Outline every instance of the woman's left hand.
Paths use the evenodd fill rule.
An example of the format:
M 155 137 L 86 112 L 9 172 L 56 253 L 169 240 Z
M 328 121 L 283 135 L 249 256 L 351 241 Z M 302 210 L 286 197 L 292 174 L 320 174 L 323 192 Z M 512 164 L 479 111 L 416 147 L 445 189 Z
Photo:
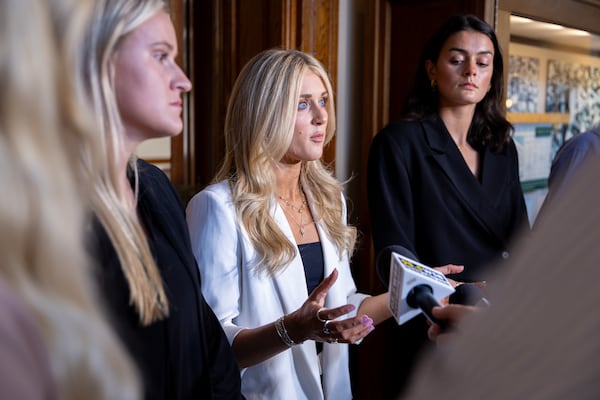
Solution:
M 317 317 L 319 321 L 323 321 L 323 327 L 322 332 L 316 340 L 331 343 L 348 343 L 353 344 L 358 342 L 368 335 L 372 331 L 374 330 L 373 321 L 369 316 L 365 315 L 339 320 L 333 320 L 336 309 L 328 309 L 322 308 L 317 313 Z

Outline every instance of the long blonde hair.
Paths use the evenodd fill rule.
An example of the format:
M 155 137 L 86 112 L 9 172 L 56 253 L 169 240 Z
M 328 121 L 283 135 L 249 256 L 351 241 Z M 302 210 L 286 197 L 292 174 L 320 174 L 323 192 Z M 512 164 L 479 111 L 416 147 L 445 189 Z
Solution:
M 301 86 L 304 72 L 310 70 L 320 77 L 329 95 L 327 104 L 328 122 L 325 137 L 325 145 L 331 141 L 335 132 L 335 111 L 332 87 L 327 73 L 319 61 L 309 54 L 295 50 L 271 49 L 258 54 L 245 65 L 237 79 L 232 91 L 228 106 L 225 124 L 225 138 L 226 152 L 224 162 L 213 181 L 229 180 L 236 211 L 260 257 L 254 263 L 260 268 L 274 273 L 288 264 L 298 251 L 281 230 L 271 215 L 272 202 L 275 194 L 275 182 L 274 167 L 285 155 L 292 141 Z M 352 253 L 356 238 L 356 228 L 347 225 L 343 219 L 342 187 L 321 160 L 302 162 L 300 183 L 313 199 L 312 209 L 314 217 L 334 242 L 341 258 L 344 251 Z
M 85 213 L 89 205 L 88 180 L 82 178 L 80 159 L 85 158 L 90 171 L 98 167 L 100 161 L 90 110 L 77 103 L 73 78 L 82 32 L 90 17 L 92 1 L 80 0 L 3 0 L 0 4 L 0 86 L 3 90 L 0 105 L 0 177 L 3 187 L 8 189 L 0 198 L 0 275 L 29 308 L 39 328 L 50 357 L 51 369 L 61 399 L 137 399 L 140 391 L 137 373 L 123 348 L 99 310 L 95 288 L 91 279 L 90 262 L 84 247 L 84 229 Z
M 119 184 L 123 178 L 118 167 L 118 157 L 122 153 L 123 143 L 122 126 L 113 86 L 114 78 L 113 56 L 119 44 L 124 37 L 160 10 L 167 10 L 163 0 L 96 0 L 94 19 L 87 31 L 81 69 L 83 82 L 82 89 L 86 91 L 94 109 L 102 132 L 101 139 L 109 165 L 103 172 L 94 189 L 93 210 L 107 232 L 112 243 L 116 250 L 130 290 L 130 301 L 135 307 L 143 324 L 147 325 L 167 316 L 169 311 L 167 298 L 160 273 L 152 254 L 143 228 L 136 213 L 131 211 Z M 135 173 L 135 192 L 137 198 L 137 174 L 136 161 L 134 157 L 129 161 L 129 168 Z

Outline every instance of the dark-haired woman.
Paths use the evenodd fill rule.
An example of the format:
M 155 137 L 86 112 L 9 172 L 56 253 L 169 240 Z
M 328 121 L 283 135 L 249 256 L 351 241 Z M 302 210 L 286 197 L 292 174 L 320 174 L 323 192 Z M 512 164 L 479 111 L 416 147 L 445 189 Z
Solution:
M 488 280 L 493 269 L 501 267 L 496 261 L 508 258 L 511 239 L 527 224 L 527 212 L 519 180 L 517 152 L 511 137 L 512 127 L 503 114 L 503 60 L 495 33 L 487 23 L 470 14 L 451 17 L 432 38 L 424 49 L 403 119 L 390 124 L 377 134 L 371 145 L 368 169 L 369 207 L 371 213 L 375 251 L 379 252 L 388 245 L 400 245 L 412 251 L 423 263 L 433 266 L 449 264 L 465 265 L 463 272 L 448 277 L 465 282 Z M 423 318 L 418 318 L 399 328 L 393 339 L 402 354 L 389 353 L 396 359 L 395 382 L 409 377 L 411 369 L 426 342 L 427 326 Z

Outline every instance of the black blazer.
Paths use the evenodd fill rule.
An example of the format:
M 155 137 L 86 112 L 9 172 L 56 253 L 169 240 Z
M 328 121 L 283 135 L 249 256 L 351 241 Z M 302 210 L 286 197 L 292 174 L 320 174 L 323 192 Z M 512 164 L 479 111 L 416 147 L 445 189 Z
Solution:
M 390 124 L 376 135 L 371 145 L 368 164 L 368 196 L 375 250 L 377 254 L 388 245 L 401 245 L 413 252 L 424 264 L 434 267 L 451 263 L 465 266 L 464 272 L 451 277 L 466 281 L 488 279 L 489 267 L 495 260 L 508 257 L 510 241 L 519 229 L 528 225 L 526 208 L 519 180 L 517 152 L 512 139 L 501 153 L 493 153 L 487 148 L 481 152 L 481 174 L 480 181 L 472 174 L 441 119 L 424 121 L 401 121 Z
M 114 325 L 134 358 L 143 375 L 146 399 L 240 399 L 240 372 L 227 339 L 219 322 L 201 294 L 199 270 L 192 252 L 183 207 L 177 193 L 166 175 L 157 167 L 140 160 L 138 164 L 139 170 L 139 189 L 138 212 L 146 228 L 151 248 L 159 267 L 170 304 L 170 314 L 168 318 L 146 327 L 141 326 L 138 314 L 129 303 L 130 292 L 114 248 L 104 229 L 96 222 L 95 227 L 97 243 L 98 270 L 102 292 Z

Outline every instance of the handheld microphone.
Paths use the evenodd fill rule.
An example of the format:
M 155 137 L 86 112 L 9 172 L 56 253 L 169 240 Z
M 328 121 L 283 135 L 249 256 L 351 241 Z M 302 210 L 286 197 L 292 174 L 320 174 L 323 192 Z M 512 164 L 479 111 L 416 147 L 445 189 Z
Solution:
M 474 283 L 463 283 L 455 287 L 455 292 L 449 297 L 449 302 L 453 304 L 459 304 L 477 306 L 489 306 L 490 304 L 489 300 L 487 299 L 483 290 Z
M 378 258 L 378 271 L 385 272 L 384 266 L 385 258 L 389 256 L 389 307 L 394 317 L 399 325 L 403 324 L 421 313 L 425 314 L 428 319 L 444 328 L 447 322 L 437 320 L 431 313 L 432 308 L 439 305 L 439 300 L 452 294 L 455 290 L 445 276 L 440 272 L 404 255 L 411 252 L 400 246 L 389 246 L 382 251 Z M 396 250 L 405 253 L 400 255 Z

